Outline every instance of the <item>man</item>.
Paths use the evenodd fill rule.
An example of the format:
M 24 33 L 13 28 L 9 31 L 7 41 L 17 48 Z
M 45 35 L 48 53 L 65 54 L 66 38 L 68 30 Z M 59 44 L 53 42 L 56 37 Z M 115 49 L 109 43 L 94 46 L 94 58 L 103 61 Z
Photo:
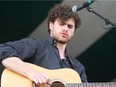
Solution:
M 80 75 L 82 82 L 87 82 L 87 80 L 84 67 L 79 61 L 73 58 L 70 59 L 70 57 L 68 55 L 66 48 L 68 42 L 72 37 L 74 34 L 75 30 L 79 27 L 81 22 L 79 17 L 80 16 L 72 12 L 70 5 L 61 4 L 57 4 L 59 5 L 55 5 L 49 12 L 48 17 L 48 25 L 49 35 L 48 39 L 44 40 L 35 38 L 25 38 L 21 40 L 9 42 L 5 43 L 0 45 L 0 60 L 3 65 L 8 68 L 28 78 L 33 81 L 38 85 L 47 84 L 50 79 L 50 77 L 45 73 L 37 71 L 31 68 L 23 62 L 29 62 L 45 68 L 50 69 L 68 68 L 71 68 L 77 71 L 78 74 Z

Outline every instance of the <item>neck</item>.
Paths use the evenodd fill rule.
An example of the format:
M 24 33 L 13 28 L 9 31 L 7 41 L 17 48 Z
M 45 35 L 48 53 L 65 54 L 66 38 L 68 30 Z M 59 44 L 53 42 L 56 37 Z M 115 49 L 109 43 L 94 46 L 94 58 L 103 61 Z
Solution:
M 57 43 L 56 45 L 59 50 L 63 52 L 65 52 L 66 46 L 66 44 Z
M 65 54 L 66 44 L 57 43 L 56 45 L 59 50 L 60 55 L 61 59 L 64 59 L 65 58 Z

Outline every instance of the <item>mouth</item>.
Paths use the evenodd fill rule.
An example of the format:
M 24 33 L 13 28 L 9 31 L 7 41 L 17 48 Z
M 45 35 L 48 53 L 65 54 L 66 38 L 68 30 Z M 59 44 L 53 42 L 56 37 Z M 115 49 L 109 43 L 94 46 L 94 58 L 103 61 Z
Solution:
M 62 32 L 61 35 L 63 37 L 67 37 L 69 35 L 66 33 Z

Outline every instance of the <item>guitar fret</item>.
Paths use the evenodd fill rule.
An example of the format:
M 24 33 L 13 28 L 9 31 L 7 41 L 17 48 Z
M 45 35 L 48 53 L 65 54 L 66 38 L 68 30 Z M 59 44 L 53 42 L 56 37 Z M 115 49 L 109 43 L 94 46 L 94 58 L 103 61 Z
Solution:
M 98 84 L 97 87 L 102 87 L 102 84 L 100 83 L 96 83 Z
M 70 83 L 66 84 L 66 87 L 116 87 L 116 83 L 114 82 L 115 83 L 109 82 L 107 83 Z

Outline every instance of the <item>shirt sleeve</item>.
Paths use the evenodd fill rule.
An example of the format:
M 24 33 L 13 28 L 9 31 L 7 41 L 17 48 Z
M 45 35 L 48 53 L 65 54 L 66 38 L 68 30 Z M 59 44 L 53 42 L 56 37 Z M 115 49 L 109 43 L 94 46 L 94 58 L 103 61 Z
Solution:
M 27 38 L 23 39 L 15 41 L 9 42 L 2 44 L 0 44 L 0 62 L 4 59 L 9 57 L 16 56 L 22 59 L 23 60 L 27 58 L 29 58 L 33 56 L 36 50 L 36 40 L 33 38 Z

